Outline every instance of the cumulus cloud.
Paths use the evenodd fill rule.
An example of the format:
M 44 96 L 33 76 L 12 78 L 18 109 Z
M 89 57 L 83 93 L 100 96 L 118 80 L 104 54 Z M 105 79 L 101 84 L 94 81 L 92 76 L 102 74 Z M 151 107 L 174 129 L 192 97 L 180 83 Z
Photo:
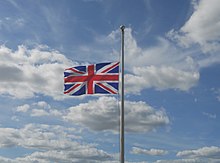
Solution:
M 189 19 L 182 27 L 179 31 L 173 30 L 171 30 L 168 34 L 168 36 L 175 40 L 179 41 L 180 44 L 188 47 L 192 45 L 193 44 L 197 44 L 201 46 L 203 51 L 206 52 L 211 52 L 218 51 L 220 50 L 219 46 L 220 32 L 220 16 L 219 18 L 220 12 L 220 2 L 217 0 L 209 0 L 211 1 L 203 0 L 199 0 L 201 1 L 194 2 L 194 11 L 190 18 Z
M 176 160 L 158 160 L 153 163 L 207 163 L 207 160 L 197 159 L 178 159 Z M 208 162 L 211 163 L 218 163 L 216 162 Z
M 97 150 L 96 148 L 90 148 L 89 150 L 87 149 L 80 151 L 50 151 L 52 150 L 45 152 L 35 152 L 32 154 L 23 158 L 17 158 L 16 161 L 19 162 L 37 162 L 35 161 L 41 162 L 45 162 L 45 160 L 48 162 L 61 162 L 66 163 L 71 162 L 76 163 L 80 162 L 89 163 L 93 163 L 104 162 L 107 160 L 111 160 L 112 158 L 112 156 L 101 150 Z
M 199 69 L 197 60 L 192 57 L 192 51 L 188 52 L 178 47 L 165 38 L 159 37 L 157 44 L 151 47 L 143 47 L 138 46 L 137 42 L 133 36 L 131 28 L 126 28 L 125 32 L 125 66 L 127 74 L 125 75 L 126 93 L 139 93 L 143 90 L 147 88 L 154 88 L 158 90 L 169 89 L 178 89 L 183 91 L 187 91 L 196 85 L 199 79 Z M 117 40 L 119 32 L 114 31 L 107 37 Z
M 37 103 L 33 103 L 33 105 L 35 105 L 41 108 L 48 109 L 52 108 L 51 107 L 47 102 L 43 101 L 38 101 Z
M 49 149 L 51 148 L 56 149 L 62 149 L 65 145 L 67 140 L 64 140 L 60 141 L 56 140 L 56 134 L 60 135 L 65 134 L 65 128 L 60 126 L 39 125 L 33 124 L 29 124 L 24 127 L 25 128 L 20 129 L 10 128 L 0 128 L 2 134 L 0 136 L 1 137 L 0 144 L 1 147 L 5 147 L 20 146 L 26 148 L 30 148 Z M 55 133 L 56 129 L 61 129 L 60 133 L 56 132 Z M 65 138 L 68 139 L 68 137 Z
M 21 79 L 23 76 L 23 74 L 21 70 L 17 67 L 10 66 L 10 65 L 3 64 L 1 65 L 0 66 L 0 77 L 1 75 L 0 81 L 3 82 L 20 82 L 18 81 L 22 82 L 22 79 Z
M 186 150 L 178 152 L 177 152 L 176 156 L 178 157 L 182 157 L 182 159 L 164 160 L 158 160 L 154 163 L 208 163 L 206 162 L 212 163 L 216 163 L 220 162 L 220 148 L 216 146 L 212 146 L 210 147 L 204 147 L 197 149 L 190 150 Z
M 57 109 L 51 107 L 47 102 L 43 101 L 38 101 L 40 102 L 36 102 L 31 104 L 26 104 L 19 106 L 16 108 L 16 112 L 21 112 L 31 114 L 29 115 L 33 117 L 48 116 L 56 116 L 60 117 L 62 116 L 62 112 L 57 110 Z
M 0 46 L 0 94 L 4 94 L 9 95 L 16 98 L 30 98 L 37 94 L 41 94 L 57 98 L 61 97 L 63 90 L 63 70 L 68 66 L 74 65 L 74 63 L 70 61 L 63 55 L 56 51 L 51 50 L 44 46 L 39 46 L 33 49 L 28 49 L 24 46 L 18 46 L 18 50 L 14 51 L 4 46 Z
M 176 156 L 178 157 L 182 157 L 182 159 L 166 160 L 158 160 L 154 163 L 208 163 L 206 162 L 212 163 L 216 163 L 220 162 L 220 148 L 216 146 L 212 146 L 208 147 L 203 147 L 198 149 L 190 150 L 186 150 L 177 152 Z
M 137 147 L 132 147 L 132 149 L 131 153 L 134 154 L 141 154 L 155 156 L 159 156 L 168 154 L 168 151 L 160 149 L 148 149 L 150 150 L 146 149 L 145 149 Z
M 192 14 L 186 23 L 178 30 L 174 29 L 170 30 L 167 34 L 168 38 L 169 38 L 179 45 L 184 48 L 187 47 L 189 52 L 190 51 L 196 60 L 199 68 L 207 67 L 220 62 L 219 52 L 220 52 L 219 44 L 220 36 L 220 2 L 217 0 L 209 0 L 211 1 L 203 0 L 198 0 L 193 1 L 194 10 Z
M 133 70 L 133 67 L 145 67 L 150 66 L 152 65 L 157 67 L 164 66 L 171 66 L 177 69 L 186 70 L 191 70 L 191 68 L 195 69 L 196 67 L 196 63 L 190 62 L 188 62 L 188 58 L 190 57 L 190 54 L 189 54 L 177 47 L 168 40 L 166 38 L 160 37 L 157 38 L 157 44 L 151 47 L 143 47 L 138 46 L 136 39 L 133 37 L 131 28 L 126 28 L 125 41 L 125 56 L 126 68 L 131 71 Z
M 158 89 L 156 90 L 173 89 L 177 89 L 185 91 L 189 90 L 192 87 L 196 85 L 200 75 L 199 74 L 198 72 L 194 72 L 186 71 L 179 70 L 172 67 L 160 67 L 150 66 L 148 67 L 135 67 L 134 70 L 134 75 L 130 74 L 125 75 L 126 87 L 126 91 L 130 93 L 138 93 L 145 88 L 150 88 L 152 87 Z
M 210 146 L 212 147 L 204 147 L 194 150 L 188 150 L 182 151 L 177 153 L 177 156 L 182 157 L 197 158 L 207 158 L 220 159 L 220 148 L 215 146 Z
M 157 67 L 164 66 L 172 67 L 179 70 L 196 71 L 198 70 L 199 66 L 198 64 L 199 58 L 194 58 L 195 54 L 200 51 L 196 49 L 187 49 L 181 48 L 174 43 L 170 41 L 167 37 L 158 37 L 157 39 L 157 43 L 154 45 L 149 47 L 149 46 L 142 47 L 138 45 L 138 44 L 132 33 L 133 33 L 132 29 L 128 27 L 125 30 L 125 66 L 128 71 L 132 71 L 134 66 L 135 67 L 145 67 L 153 65 L 153 66 Z M 115 42 L 116 44 L 120 44 L 120 32 L 119 30 L 115 30 L 110 33 L 107 37 L 103 37 L 106 39 L 101 39 L 101 42 L 105 42 L 108 44 L 111 42 Z M 171 38 L 177 41 L 179 39 L 175 39 L 175 37 L 177 37 L 179 31 L 176 31 L 172 29 L 167 35 Z M 210 9 L 212 8 L 208 5 L 205 6 L 210 7 Z M 195 1 L 194 4 L 198 4 Z M 203 11 L 206 12 L 206 10 Z M 208 3 L 210 2 L 205 2 Z
M 118 100 L 113 97 L 101 97 L 96 100 L 91 100 L 86 103 L 82 103 L 76 106 L 69 108 L 69 112 L 64 118 L 89 128 L 89 129 L 97 131 L 107 130 L 117 132 L 119 125 L 119 109 Z M 147 132 L 152 130 L 156 130 L 157 127 L 161 127 L 169 124 L 169 119 L 164 109 L 157 110 L 150 106 L 144 102 L 140 101 L 139 102 L 125 101 L 125 131 L 130 132 Z
M 30 106 L 29 104 L 23 104 L 25 105 L 18 106 L 16 109 L 17 112 L 27 112 L 29 110 Z
M 35 152 L 29 155 L 25 155 L 24 157 L 19 157 L 12 159 L 0 157 L 1 162 L 14 162 L 12 163 L 27 162 L 83 162 L 87 163 L 94 162 L 102 162 L 114 160 L 114 155 L 108 153 L 102 150 L 98 149 L 93 145 L 89 144 L 81 144 L 73 140 L 73 137 L 80 137 L 74 134 L 74 130 L 77 133 L 73 128 L 66 128 L 61 126 L 55 125 L 45 125 L 33 124 L 29 124 L 20 129 L 10 128 L 0 128 L 0 147 L 5 147 L 5 148 L 17 146 L 30 149 L 35 149 Z

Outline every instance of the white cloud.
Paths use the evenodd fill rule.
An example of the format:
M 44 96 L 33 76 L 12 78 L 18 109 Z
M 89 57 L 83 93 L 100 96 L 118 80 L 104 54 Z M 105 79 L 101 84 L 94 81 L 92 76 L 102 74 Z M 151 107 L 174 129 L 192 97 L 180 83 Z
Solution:
M 158 160 L 154 162 L 157 163 L 208 163 L 219 163 L 220 161 L 220 148 L 216 146 L 212 146 L 210 147 L 203 147 L 198 149 L 190 150 L 186 150 L 177 152 L 176 156 L 178 157 L 182 157 L 182 159 L 164 160 Z
M 192 53 L 192 52 L 185 51 L 174 44 L 167 39 L 162 37 L 158 37 L 157 39 L 157 43 L 155 45 L 151 46 L 140 47 L 137 43 L 136 39 L 134 38 L 132 34 L 133 32 L 131 28 L 126 28 L 125 31 L 125 68 L 130 72 L 132 72 L 134 67 L 146 67 L 150 66 L 161 67 L 172 67 L 176 69 L 183 70 L 193 70 L 197 70 L 197 65 L 196 60 L 195 60 L 191 57 Z M 110 39 L 110 38 L 114 40 L 115 42 L 119 43 L 118 39 L 120 35 L 118 31 L 114 31 L 106 38 Z
M 220 0 L 196 0 L 191 2 L 194 6 L 194 10 L 191 16 L 185 24 L 178 30 L 173 29 L 168 32 L 167 36 L 178 44 L 183 48 L 187 47 L 189 52 L 191 52 L 191 56 L 195 59 L 199 68 L 207 67 L 220 62 L 220 55 L 219 57 L 220 47 L 219 41 L 220 39 Z
M 147 67 L 135 67 L 133 73 L 134 71 L 134 75 L 129 74 L 125 75 L 126 87 L 126 91 L 130 93 L 138 93 L 145 88 L 149 88 L 153 87 L 157 89 L 157 90 L 172 89 L 177 89 L 185 91 L 189 90 L 192 87 L 196 85 L 198 80 L 199 80 L 199 73 L 197 72 L 184 71 L 176 69 L 172 67 L 160 67 L 151 66 Z
M 52 109 L 48 110 L 38 109 L 32 109 L 30 115 L 30 116 L 34 117 L 49 116 L 54 116 L 61 117 L 62 115 L 62 113 L 60 111 Z
M 194 150 L 189 150 L 181 151 L 177 153 L 177 156 L 182 157 L 197 158 L 206 158 L 219 159 L 220 161 L 220 148 L 215 146 L 210 146 L 212 147 L 204 147 Z
M 87 103 L 82 103 L 76 106 L 69 108 L 69 112 L 64 118 L 89 128 L 89 129 L 97 131 L 107 130 L 117 132 L 119 125 L 119 108 L 118 100 L 113 97 L 101 97 L 97 100 L 92 100 Z M 169 124 L 169 119 L 164 110 L 157 110 L 153 108 L 144 102 L 140 101 L 139 102 L 125 101 L 125 131 L 130 132 L 147 132 L 152 130 L 156 130 L 157 127 L 161 127 Z
M 159 156 L 168 154 L 168 151 L 160 149 L 151 149 L 147 150 L 149 149 L 144 149 L 136 147 L 132 147 L 132 149 L 131 153 L 134 154 L 141 154 L 155 156 Z
M 97 150 L 96 148 L 90 148 L 89 150 L 87 149 L 79 151 L 78 150 L 74 151 L 52 151 L 52 150 L 45 152 L 35 152 L 32 154 L 23 158 L 17 158 L 16 161 L 21 162 L 58 162 L 67 163 L 71 162 L 76 163 L 80 162 L 89 163 L 93 163 L 104 162 L 107 160 L 111 160 L 112 158 L 112 156 L 101 150 Z
M 200 76 L 198 72 L 184 71 L 176 69 L 172 67 L 160 67 L 150 66 L 148 67 L 135 67 L 134 70 L 134 75 L 130 74 L 125 75 L 125 88 L 126 92 L 131 93 L 135 93 L 139 94 L 143 89 L 148 88 L 152 88 L 152 87 L 158 90 L 173 89 L 178 89 L 184 91 L 188 91 L 191 87 L 196 86 Z
M 47 102 L 43 101 L 38 101 L 40 102 L 36 102 L 31 104 L 25 104 L 17 107 L 16 110 L 18 112 L 22 112 L 30 114 L 30 116 L 34 117 L 47 116 L 53 116 L 62 117 L 62 112 L 57 110 L 57 109 L 51 107 Z
M 216 146 L 213 146 L 209 147 L 203 147 L 198 149 L 190 150 L 186 150 L 177 152 L 176 156 L 178 157 L 182 157 L 182 159 L 164 160 L 158 160 L 154 163 L 208 163 L 219 163 L 220 161 L 220 148 Z
M 187 46 L 190 46 L 195 43 L 200 45 L 204 52 L 209 52 L 218 51 L 220 50 L 219 46 L 220 34 L 220 2 L 217 0 L 200 0 L 197 4 L 194 0 L 194 9 L 195 9 L 193 13 L 189 19 L 179 31 L 177 31 L 171 30 L 168 35 L 175 40 L 178 40 L 180 44 Z
M 6 148 L 13 147 L 17 146 L 29 149 L 36 149 L 32 154 L 19 157 L 12 159 L 0 157 L 1 162 L 13 162 L 17 163 L 22 162 L 65 162 L 83 162 L 87 163 L 92 162 L 102 162 L 114 160 L 114 156 L 102 150 L 98 149 L 93 145 L 85 143 L 81 144 L 71 139 L 75 136 L 74 132 L 78 133 L 72 128 L 66 128 L 61 126 L 53 125 L 28 124 L 23 128 L 19 129 L 11 128 L 0 128 L 0 147 L 4 147 Z
M 30 98 L 37 94 L 43 94 L 48 96 L 52 96 L 54 98 L 61 98 L 63 90 L 63 73 L 64 69 L 68 66 L 72 66 L 75 64 L 70 61 L 63 55 L 53 50 L 49 50 L 44 46 L 39 46 L 33 49 L 28 49 L 24 46 L 19 46 L 17 51 L 13 51 L 5 46 L 0 46 L 0 65 L 1 63 L 0 70 L 0 94 L 4 94 L 9 95 L 16 98 Z
M 23 104 L 25 105 L 18 106 L 16 109 L 17 112 L 26 112 L 30 109 L 30 105 L 28 104 Z
M 180 48 L 176 46 L 168 40 L 164 38 L 158 38 L 158 43 L 151 47 L 143 48 L 139 47 L 136 41 L 132 35 L 132 28 L 126 28 L 125 33 L 125 67 L 128 72 L 125 76 L 125 84 L 127 84 L 126 89 L 127 93 L 140 93 L 144 89 L 153 87 L 158 90 L 169 89 L 177 89 L 187 91 L 196 85 L 199 79 L 198 64 L 197 60 L 192 57 L 192 51 L 185 51 Z M 118 32 L 113 31 L 110 35 L 112 39 L 114 39 L 117 41 Z
M 197 159 L 178 159 L 176 160 L 158 160 L 153 163 L 207 163 L 207 160 Z M 213 162 L 208 162 L 211 163 L 215 163 Z
M 39 102 L 32 104 L 38 106 L 40 108 L 46 109 L 50 109 L 51 107 L 47 102 L 43 101 L 37 101 Z

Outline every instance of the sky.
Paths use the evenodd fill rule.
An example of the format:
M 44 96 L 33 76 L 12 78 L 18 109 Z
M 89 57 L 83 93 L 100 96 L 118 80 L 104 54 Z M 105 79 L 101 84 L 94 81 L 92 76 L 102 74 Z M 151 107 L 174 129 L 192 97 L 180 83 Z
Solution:
M 126 163 L 220 163 L 220 54 L 220 0 L 214 0 L 125 0 L 37 0 L 0 0 L 0 162 L 5 163 L 95 163 L 114 163 L 119 162 L 119 105 L 120 95 L 87 95 L 76 97 L 63 95 L 63 69 L 74 66 L 93 64 L 97 63 L 119 61 L 120 57 L 121 34 L 120 25 L 125 25 L 125 146 L 125 157 Z

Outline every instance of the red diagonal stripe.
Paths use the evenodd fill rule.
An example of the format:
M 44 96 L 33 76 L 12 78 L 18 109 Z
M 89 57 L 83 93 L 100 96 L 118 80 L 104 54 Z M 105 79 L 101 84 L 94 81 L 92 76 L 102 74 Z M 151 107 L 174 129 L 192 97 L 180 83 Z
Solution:
M 63 93 L 66 94 L 70 92 L 82 84 L 77 84 L 75 85 L 71 88 L 68 90 Z
M 117 63 L 108 68 L 103 71 L 102 72 L 102 73 L 106 73 L 107 72 L 113 68 L 117 66 L 118 66 L 119 62 L 117 62 Z
M 70 70 L 76 73 L 83 74 L 84 74 L 86 73 L 73 68 L 69 68 L 65 70 Z
M 101 88 L 102 87 L 113 94 L 117 94 L 117 92 L 115 92 L 111 89 L 107 87 L 101 83 L 97 83 L 97 86 L 98 84 Z

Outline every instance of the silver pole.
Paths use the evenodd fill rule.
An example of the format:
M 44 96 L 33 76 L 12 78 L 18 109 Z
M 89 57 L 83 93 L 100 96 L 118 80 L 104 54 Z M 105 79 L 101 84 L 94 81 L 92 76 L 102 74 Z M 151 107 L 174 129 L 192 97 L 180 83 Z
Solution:
M 123 24 L 121 27 L 120 25 L 121 33 L 121 102 L 120 119 L 120 163 L 124 163 L 124 31 L 125 27 Z

